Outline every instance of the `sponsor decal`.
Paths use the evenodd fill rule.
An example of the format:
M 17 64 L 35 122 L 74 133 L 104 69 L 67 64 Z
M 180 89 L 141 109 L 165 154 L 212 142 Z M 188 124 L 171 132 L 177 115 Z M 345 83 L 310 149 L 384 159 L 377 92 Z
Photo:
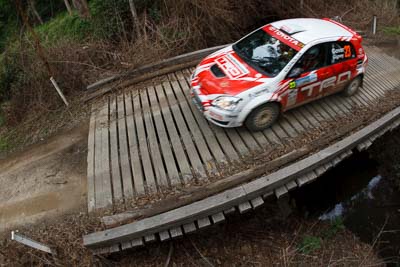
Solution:
M 312 73 L 304 77 L 300 78 L 295 81 L 297 85 L 297 86 L 301 86 L 309 83 L 314 82 L 318 80 L 318 77 L 316 73 Z
M 351 73 L 352 72 L 348 71 L 335 76 L 331 77 L 319 82 L 314 83 L 303 87 L 302 89 L 301 87 L 301 92 L 307 92 L 308 97 L 312 96 L 314 91 L 318 90 L 320 94 L 323 90 L 329 87 L 337 85 L 347 81 L 351 79 Z
M 249 70 L 235 58 L 232 54 L 233 53 L 229 53 L 216 59 L 215 61 L 218 65 L 227 75 L 230 79 L 235 79 L 243 76 L 249 73 Z
M 297 87 L 296 82 L 297 81 L 293 81 L 289 83 L 289 89 L 295 89 Z
M 334 62 L 340 59 L 343 59 L 344 57 L 344 48 L 339 48 L 335 49 L 333 46 L 331 50 L 332 56 L 332 62 Z
M 275 38 L 286 44 L 294 49 L 298 51 L 302 49 L 304 46 L 305 45 L 298 40 L 288 35 L 271 25 L 268 25 L 263 28 L 264 32 L 265 31 Z

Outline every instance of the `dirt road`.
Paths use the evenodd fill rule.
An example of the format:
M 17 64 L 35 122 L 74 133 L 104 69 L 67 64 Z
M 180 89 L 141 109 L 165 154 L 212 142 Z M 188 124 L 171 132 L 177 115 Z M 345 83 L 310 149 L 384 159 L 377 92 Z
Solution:
M 0 161 L 0 232 L 23 224 L 34 223 L 41 219 L 86 209 L 86 160 L 88 123 L 84 123 L 80 126 L 67 132 L 60 133 L 53 137 Z

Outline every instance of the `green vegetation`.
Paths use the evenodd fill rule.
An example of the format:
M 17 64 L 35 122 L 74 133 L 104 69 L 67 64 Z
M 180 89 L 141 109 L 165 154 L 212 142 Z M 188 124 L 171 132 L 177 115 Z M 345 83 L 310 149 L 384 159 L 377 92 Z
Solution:
M 338 217 L 330 221 L 330 226 L 326 231 L 322 233 L 323 238 L 326 239 L 330 239 L 334 237 L 338 232 L 345 230 L 345 227 L 344 222 L 342 217 Z
M 342 217 L 338 217 L 332 220 L 331 219 L 329 226 L 322 231 L 317 236 L 313 235 L 305 235 L 302 240 L 298 246 L 298 249 L 300 253 L 305 254 L 310 254 L 321 248 L 323 243 L 334 238 L 340 232 L 345 230 L 345 227 L 344 222 Z
M 299 252 L 300 252 L 303 254 L 309 254 L 321 248 L 322 244 L 322 239 L 320 238 L 319 237 L 306 235 L 303 239 L 298 248 Z
M 88 37 L 92 30 L 92 26 L 90 22 L 86 20 L 82 19 L 75 13 L 73 15 L 69 15 L 67 12 L 63 12 L 55 17 L 55 18 L 42 25 L 36 26 L 36 32 L 38 33 L 41 40 L 43 42 L 50 45 L 64 40 L 81 41 Z
M 383 28 L 383 32 L 386 34 L 391 35 L 400 35 L 400 26 L 395 26 L 391 27 L 387 27 Z

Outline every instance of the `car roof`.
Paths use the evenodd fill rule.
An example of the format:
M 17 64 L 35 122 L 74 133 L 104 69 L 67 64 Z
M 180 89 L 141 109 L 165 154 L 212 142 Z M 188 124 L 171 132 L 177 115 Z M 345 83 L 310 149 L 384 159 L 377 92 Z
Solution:
M 298 18 L 296 19 L 289 19 L 278 21 L 271 23 L 271 25 L 278 29 L 285 32 L 297 40 L 303 43 L 303 44 L 307 44 L 313 41 L 320 39 L 332 37 L 352 37 L 353 33 L 346 29 L 347 27 L 338 23 L 334 22 L 330 20 L 323 19 L 307 18 Z

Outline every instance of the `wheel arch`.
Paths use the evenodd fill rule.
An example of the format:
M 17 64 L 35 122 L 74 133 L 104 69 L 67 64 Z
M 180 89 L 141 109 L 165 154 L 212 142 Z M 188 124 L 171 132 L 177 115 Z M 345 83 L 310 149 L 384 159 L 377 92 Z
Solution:
M 278 105 L 279 109 L 279 113 L 281 113 L 283 108 L 282 103 L 278 100 L 280 99 L 269 99 L 264 96 L 263 99 L 254 99 L 257 101 L 253 101 L 246 105 L 243 109 L 239 116 L 238 120 L 243 124 L 251 113 L 254 110 L 265 104 L 270 103 L 274 103 Z

